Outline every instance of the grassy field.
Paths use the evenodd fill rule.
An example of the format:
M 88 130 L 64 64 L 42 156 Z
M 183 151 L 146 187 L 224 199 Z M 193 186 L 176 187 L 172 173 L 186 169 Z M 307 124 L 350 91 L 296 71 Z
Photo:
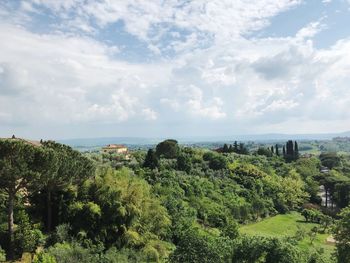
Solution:
M 308 233 L 315 226 L 319 226 L 316 224 L 308 223 L 304 222 L 303 216 L 296 212 L 293 212 L 288 214 L 275 216 L 256 223 L 243 226 L 240 228 L 240 232 L 244 234 L 251 235 L 256 235 L 272 237 L 294 236 L 299 228 L 305 233 Z M 335 246 L 331 244 L 326 243 L 326 240 L 329 234 L 317 234 L 315 240 L 311 243 L 310 237 L 306 234 L 304 238 L 299 242 L 299 247 L 304 250 L 308 251 L 312 248 L 320 248 L 324 249 L 325 257 L 331 258 L 331 254 L 333 253 Z

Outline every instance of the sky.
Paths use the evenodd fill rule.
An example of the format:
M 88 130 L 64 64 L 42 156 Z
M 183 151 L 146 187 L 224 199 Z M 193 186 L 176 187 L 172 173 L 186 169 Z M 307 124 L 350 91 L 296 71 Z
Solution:
M 290 134 L 340 132 L 350 130 L 350 0 L 110 0 L 0 0 L 0 137 L 7 137 L 13 134 L 20 137 L 54 139 L 97 137 L 166 137 L 231 136 L 238 134 L 284 133 Z

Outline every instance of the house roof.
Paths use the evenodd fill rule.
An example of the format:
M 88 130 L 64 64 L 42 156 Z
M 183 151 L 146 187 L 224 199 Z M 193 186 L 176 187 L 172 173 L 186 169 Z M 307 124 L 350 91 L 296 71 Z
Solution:
M 124 145 L 112 144 L 110 144 L 102 148 L 105 149 L 115 149 L 128 148 Z

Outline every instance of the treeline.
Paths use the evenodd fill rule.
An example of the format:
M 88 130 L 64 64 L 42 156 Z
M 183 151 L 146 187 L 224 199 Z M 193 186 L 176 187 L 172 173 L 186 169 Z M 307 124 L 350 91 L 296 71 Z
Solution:
M 307 251 L 300 249 L 298 235 L 282 238 L 264 238 L 243 236 L 238 232 L 239 225 L 257 221 L 270 216 L 296 210 L 301 212 L 306 203 L 318 203 L 319 174 L 320 160 L 316 158 L 303 158 L 287 161 L 282 156 L 274 155 L 269 159 L 265 156 L 213 151 L 179 146 L 176 140 L 165 140 L 147 152 L 135 151 L 129 161 L 121 166 L 112 165 L 112 161 L 101 154 L 82 154 L 64 145 L 46 140 L 37 145 L 18 139 L 0 140 L 0 224 L 0 245 L 8 259 L 17 258 L 28 252 L 35 263 L 96 262 L 255 262 L 297 263 L 328 262 L 321 250 L 316 249 Z M 347 239 L 349 214 L 348 209 L 344 209 L 335 227 L 337 240 L 337 257 L 339 262 L 347 262 L 349 243 Z M 346 177 L 347 161 L 342 159 L 342 175 Z M 308 221 L 316 221 L 315 210 L 308 217 Z M 319 218 L 327 219 L 318 213 Z
M 229 153 L 246 154 L 250 153 L 249 152 L 246 146 L 242 142 L 238 144 L 238 142 L 236 141 L 232 144 L 224 144 L 224 146 L 222 148 L 218 149 L 218 152 Z
M 281 156 L 288 162 L 297 160 L 300 157 L 298 144 L 297 141 L 288 140 L 281 148 L 280 148 L 279 144 L 276 144 L 270 147 L 260 147 L 256 150 L 256 154 L 271 157 L 275 155 L 277 156 Z M 249 154 L 249 150 L 248 149 L 242 142 L 238 144 L 237 140 L 232 144 L 226 144 L 226 143 L 220 148 L 216 150 L 219 152 L 226 153 Z

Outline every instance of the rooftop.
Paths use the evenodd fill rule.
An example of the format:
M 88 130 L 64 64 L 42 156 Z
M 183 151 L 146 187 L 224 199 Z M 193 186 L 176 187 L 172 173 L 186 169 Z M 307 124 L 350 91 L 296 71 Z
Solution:
M 112 144 L 110 144 L 102 148 L 107 149 L 113 149 L 128 148 L 124 145 Z

